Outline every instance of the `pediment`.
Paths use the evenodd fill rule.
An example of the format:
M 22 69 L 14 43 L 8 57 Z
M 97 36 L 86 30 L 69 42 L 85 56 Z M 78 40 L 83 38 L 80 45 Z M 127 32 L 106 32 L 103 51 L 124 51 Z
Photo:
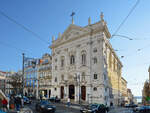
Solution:
M 82 27 L 71 24 L 70 26 L 69 24 L 69 26 L 62 35 L 61 39 L 62 37 L 62 40 L 66 40 L 70 39 L 74 37 L 76 37 L 85 33 L 88 32 L 88 31 L 83 28 Z

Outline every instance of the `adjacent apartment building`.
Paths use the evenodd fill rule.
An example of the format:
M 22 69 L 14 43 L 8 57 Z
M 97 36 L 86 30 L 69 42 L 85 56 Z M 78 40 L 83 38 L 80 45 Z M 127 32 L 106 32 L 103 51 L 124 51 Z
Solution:
M 52 68 L 51 63 L 52 65 L 52 56 L 51 58 L 50 54 L 47 54 L 47 53 L 43 55 L 39 62 L 37 66 L 38 72 L 38 85 L 39 95 L 43 96 L 42 97 L 49 98 L 51 97 L 51 93 L 52 83 L 51 85 L 52 77 L 52 71 L 51 73 Z
M 0 90 L 4 93 L 5 93 L 5 89 L 6 85 L 5 86 L 6 82 L 5 80 L 6 78 L 6 72 L 0 71 Z

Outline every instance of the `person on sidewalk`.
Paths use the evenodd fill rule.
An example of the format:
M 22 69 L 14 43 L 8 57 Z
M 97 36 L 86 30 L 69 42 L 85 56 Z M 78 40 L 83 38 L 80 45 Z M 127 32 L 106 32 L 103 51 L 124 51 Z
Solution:
M 2 101 L 3 109 L 4 111 L 8 111 L 7 104 L 8 106 L 8 103 L 6 99 L 4 98 Z
M 14 109 L 15 107 L 14 98 L 15 97 L 11 96 L 9 101 L 10 109 Z
M 67 103 L 67 104 L 69 108 L 71 103 L 70 102 L 70 98 L 68 98 Z
M 17 97 L 15 99 L 15 104 L 17 112 L 20 111 L 20 99 L 21 98 Z
M 21 101 L 21 106 L 23 109 L 24 105 L 24 100 L 22 96 Z

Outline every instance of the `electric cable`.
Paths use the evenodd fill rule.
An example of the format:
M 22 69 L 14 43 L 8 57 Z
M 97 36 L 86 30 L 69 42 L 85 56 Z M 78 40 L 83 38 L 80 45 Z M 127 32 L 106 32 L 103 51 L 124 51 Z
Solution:
M 26 31 L 30 33 L 38 39 L 47 44 L 49 44 L 49 43 L 41 38 L 38 34 L 34 32 L 30 29 L 25 26 L 26 25 L 21 24 L 14 19 L 10 17 L 0 10 L 0 14 L 9 20 L 22 28 Z

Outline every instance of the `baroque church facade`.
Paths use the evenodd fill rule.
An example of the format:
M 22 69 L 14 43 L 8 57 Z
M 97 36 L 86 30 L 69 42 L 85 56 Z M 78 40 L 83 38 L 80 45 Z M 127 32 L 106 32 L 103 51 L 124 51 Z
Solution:
M 52 79 L 51 83 L 52 85 L 51 92 L 51 96 L 57 96 L 63 100 L 67 100 L 69 97 L 72 101 L 76 102 L 97 103 L 110 105 L 110 103 L 118 104 L 117 103 L 119 99 L 120 92 L 119 85 L 121 77 L 121 71 L 122 65 L 114 50 L 109 42 L 111 35 L 108 30 L 107 25 L 103 18 L 103 14 L 101 12 L 100 21 L 91 25 L 91 20 L 89 17 L 88 26 L 82 27 L 75 25 L 72 18 L 72 22 L 62 35 L 60 33 L 56 41 L 54 36 L 52 39 L 52 44 L 49 46 L 52 51 Z M 114 74 L 113 72 L 114 69 Z

